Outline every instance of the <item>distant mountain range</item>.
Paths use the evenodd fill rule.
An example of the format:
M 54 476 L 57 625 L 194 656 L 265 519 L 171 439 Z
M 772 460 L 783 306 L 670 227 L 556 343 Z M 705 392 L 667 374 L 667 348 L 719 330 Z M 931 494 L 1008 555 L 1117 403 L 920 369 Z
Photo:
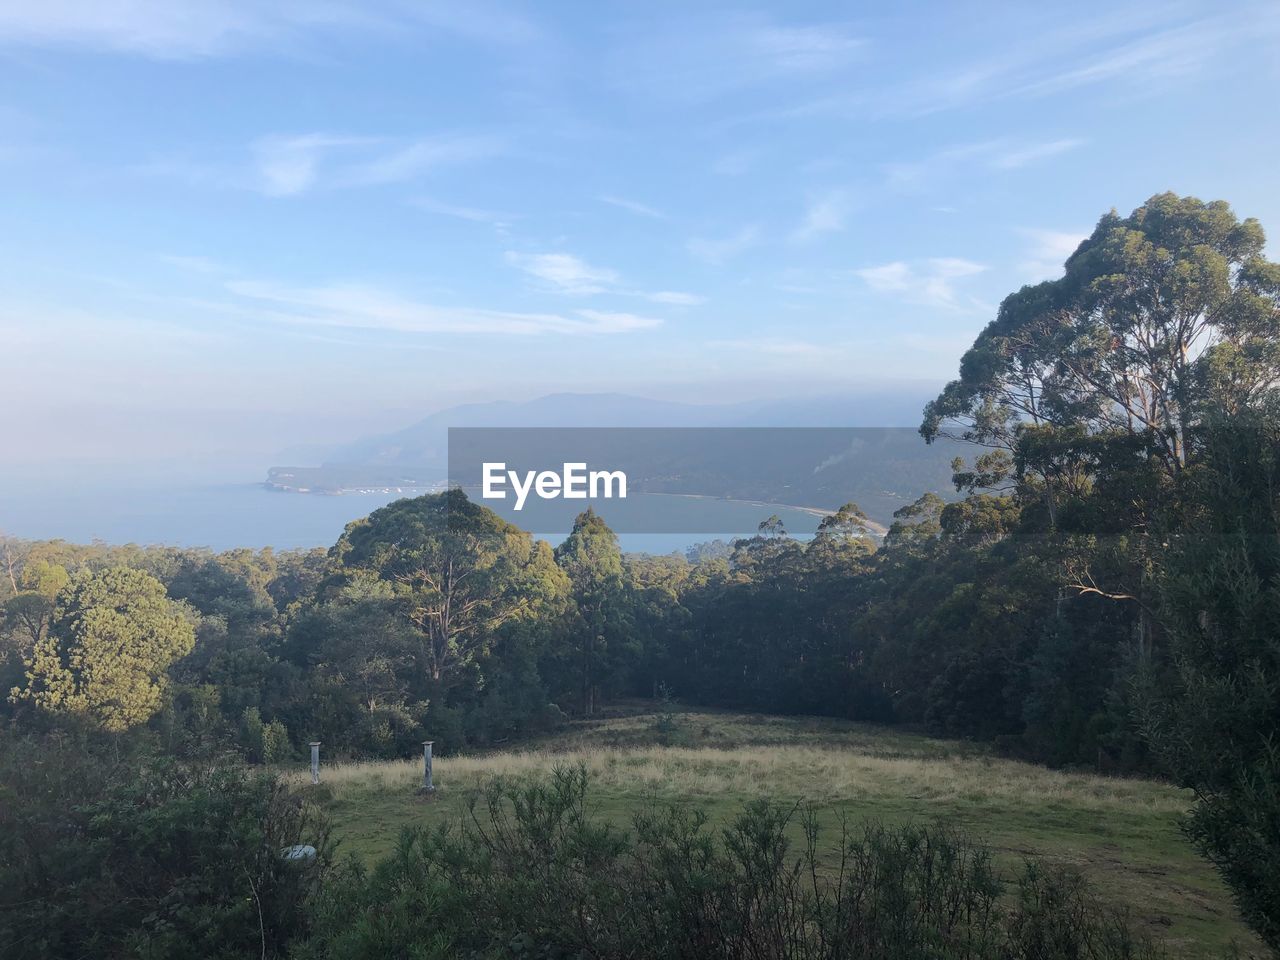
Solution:
M 929 490 L 944 494 L 949 490 L 950 459 L 962 451 L 949 444 L 926 445 L 914 433 L 925 402 L 937 393 L 935 384 L 913 388 L 812 398 L 752 401 L 727 404 L 691 404 L 612 393 L 556 393 L 525 402 L 503 401 L 462 405 L 439 411 L 405 428 L 334 447 L 319 466 L 280 466 L 271 468 L 266 485 L 280 490 L 315 493 L 340 493 L 358 490 L 402 490 L 407 493 L 442 487 L 448 475 L 448 430 L 463 427 L 821 427 L 898 428 L 874 439 L 876 468 L 870 470 L 864 458 L 848 458 L 845 444 L 827 451 L 818 440 L 784 444 L 786 464 L 768 463 L 768 470 L 757 470 L 750 483 L 725 484 L 725 469 L 742 470 L 743 452 L 713 443 L 701 463 L 690 462 L 687 451 L 680 454 L 686 472 L 674 486 L 669 479 L 662 489 L 713 496 L 749 495 L 753 499 L 831 509 L 854 497 L 873 518 L 885 522 L 896 508 Z M 862 459 L 857 473 L 840 477 L 829 462 Z

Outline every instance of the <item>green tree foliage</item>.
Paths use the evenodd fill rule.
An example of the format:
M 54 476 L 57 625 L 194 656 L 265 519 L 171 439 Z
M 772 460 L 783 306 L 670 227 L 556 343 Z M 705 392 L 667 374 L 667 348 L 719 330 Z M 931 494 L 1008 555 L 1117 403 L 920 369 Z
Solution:
M 420 723 L 427 704 L 417 657 L 418 635 L 399 608 L 391 585 L 370 575 L 356 575 L 329 590 L 325 601 L 299 607 L 291 624 L 283 654 L 299 669 L 305 694 L 304 702 L 291 704 L 294 727 L 309 730 L 309 736 L 325 740 L 331 751 L 380 754 L 405 749 L 414 739 L 423 740 Z
M 6 540 L 0 553 L 3 558 L 9 587 L 8 596 L 0 607 L 0 640 L 7 641 L 0 644 L 0 688 L 7 689 L 21 680 L 23 665 L 31 656 L 36 646 L 45 640 L 53 620 L 56 597 L 67 585 L 70 577 L 65 568 L 46 559 L 31 556 L 31 550 Z
M 193 648 L 195 632 L 182 611 L 167 597 L 163 584 L 144 572 L 127 568 L 112 568 L 99 572 L 85 571 L 74 576 L 59 595 L 49 632 L 33 649 L 27 665 L 27 685 L 13 694 L 49 712 L 82 715 L 106 730 L 120 731 L 148 720 L 161 708 L 167 668 Z
M 1188 459 L 1188 429 L 1195 423 L 1200 402 L 1196 385 L 1211 382 L 1232 390 L 1237 401 L 1246 402 L 1276 380 L 1280 362 L 1274 327 L 1275 296 L 1280 289 L 1280 268 L 1262 257 L 1265 237 L 1257 220 L 1239 220 L 1224 201 L 1208 203 L 1167 193 L 1153 197 L 1126 218 L 1109 212 L 1067 261 L 1064 277 L 1021 289 L 1003 302 L 998 315 L 962 359 L 960 374 L 927 409 L 922 432 L 930 440 L 957 424 L 963 437 L 1012 450 L 1021 432 L 1029 427 L 1065 431 L 1073 437 L 1112 432 L 1141 435 L 1166 470 L 1175 471 Z M 1071 452 L 1049 450 L 1023 463 L 1043 484 L 1049 502 L 1078 481 Z
M 536 615 L 541 605 L 561 597 L 566 586 L 548 547 L 486 509 L 469 501 L 461 490 L 398 501 L 349 526 L 333 552 L 346 573 L 367 572 L 390 585 L 406 619 L 420 632 L 419 667 L 432 682 L 445 685 L 486 656 L 499 629 L 505 624 Z
M 272 779 L 224 763 L 187 765 L 149 755 L 138 738 L 63 735 L 51 738 L 6 737 L 0 744 L 0 955 L 12 960 L 60 957 L 142 958 L 149 960 L 262 957 L 281 958 L 306 929 L 304 902 L 323 877 L 329 859 L 325 820 Z M 301 842 L 317 847 L 320 856 L 307 865 L 282 860 L 281 851 Z
M 688 701 L 787 713 L 818 713 L 864 719 L 887 719 L 889 706 L 883 686 L 868 672 L 868 647 L 858 625 L 867 600 L 865 576 L 873 567 L 874 542 L 867 536 L 864 516 L 854 503 L 825 519 L 816 537 L 808 543 L 787 536 L 779 527 L 766 519 L 758 536 L 736 542 L 728 563 L 716 559 L 692 568 L 685 574 L 681 601 L 689 613 L 652 677 Z
M 287 729 L 278 719 L 264 723 L 256 707 L 247 707 L 244 712 L 242 726 L 248 757 L 255 762 L 266 764 L 279 764 L 290 756 L 292 749 Z
M 1259 412 L 1241 412 L 1213 422 L 1197 434 L 1202 456 L 1186 481 L 1193 514 L 1169 534 L 1171 543 L 1159 577 L 1160 610 L 1171 648 L 1167 670 L 1150 669 L 1145 679 L 1142 716 L 1144 733 L 1167 770 L 1196 793 L 1197 802 L 1186 827 L 1191 838 L 1227 881 L 1244 917 L 1274 951 L 1280 953 L 1280 699 L 1280 419 L 1274 406 Z
M 1040 586 L 1030 581 L 1018 608 L 1043 620 L 1038 636 L 1000 627 L 1004 658 L 1021 701 L 1024 741 L 1053 760 L 1081 759 L 1088 747 L 1139 764 L 1145 744 L 1160 765 L 1198 793 L 1188 831 L 1232 887 L 1244 915 L 1270 945 L 1280 944 L 1280 815 L 1275 736 L 1280 719 L 1276 613 L 1275 388 L 1280 379 L 1280 266 L 1262 257 L 1265 239 L 1258 222 L 1238 219 L 1227 204 L 1161 194 L 1123 218 L 1111 212 L 1068 260 L 1064 276 L 1010 295 L 961 362 L 960 377 L 927 407 L 921 431 L 927 440 L 950 434 L 988 446 L 971 468 L 956 464 L 958 489 L 997 488 L 1012 510 L 998 516 L 976 495 L 943 511 L 944 539 L 961 511 L 975 558 L 987 543 L 1021 539 L 1026 545 L 1005 569 L 1041 567 Z M 996 691 L 994 665 L 965 643 L 963 655 L 934 684 L 941 708 Z
M 628 633 L 623 598 L 623 562 L 616 535 L 592 509 L 577 516 L 569 537 L 554 550 L 557 563 L 569 579 L 576 615 L 571 619 L 574 638 L 572 657 L 577 661 L 579 701 L 583 714 L 593 714 L 601 697 L 602 677 L 615 684 L 622 679 L 627 663 L 622 649 Z

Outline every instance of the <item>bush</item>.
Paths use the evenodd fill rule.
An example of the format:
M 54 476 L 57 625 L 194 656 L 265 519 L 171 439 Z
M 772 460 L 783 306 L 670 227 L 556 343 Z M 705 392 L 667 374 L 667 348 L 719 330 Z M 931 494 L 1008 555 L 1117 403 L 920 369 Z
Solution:
M 293 751 L 286 726 L 278 720 L 263 723 L 257 707 L 247 707 L 243 714 L 242 724 L 246 749 L 249 759 L 256 763 L 269 764 L 278 764 L 288 759 Z
M 302 902 L 321 877 L 327 862 L 327 829 L 314 813 L 273 780 L 231 763 L 190 766 L 133 754 L 117 761 L 118 742 L 51 740 L 8 743 L 0 760 L 0 954 L 11 959 L 60 957 L 203 958 L 280 957 L 303 928 Z M 300 843 L 315 844 L 321 855 L 307 865 L 281 860 L 281 849 Z
M 369 873 L 354 864 L 314 902 L 315 936 L 300 950 L 303 957 L 356 960 L 463 957 L 732 958 L 854 960 L 997 960 L 1131 960 L 1152 955 L 1152 947 L 1129 931 L 1123 917 L 1096 904 L 1078 877 L 1029 864 L 1007 909 L 987 849 L 944 827 L 870 825 L 858 833 L 845 828 L 834 851 L 821 849 L 818 820 L 812 811 L 753 803 L 721 831 L 710 830 L 706 816 L 673 806 L 637 816 L 628 834 L 590 816 L 585 770 L 559 768 L 548 782 L 493 785 L 460 825 L 404 833 L 394 854 Z M 797 819 L 805 842 L 795 853 L 788 838 Z
M 663 683 L 659 683 L 656 690 L 659 700 L 657 713 L 650 729 L 657 743 L 663 746 L 690 746 L 693 739 L 683 723 L 679 719 L 676 712 L 676 702 L 668 686 Z

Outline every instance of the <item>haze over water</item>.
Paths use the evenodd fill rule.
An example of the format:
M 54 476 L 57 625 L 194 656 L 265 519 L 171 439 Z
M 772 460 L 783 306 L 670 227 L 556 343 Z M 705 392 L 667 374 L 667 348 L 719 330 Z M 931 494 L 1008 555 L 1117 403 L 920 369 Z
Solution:
M 406 495 L 399 493 L 355 493 L 333 496 L 288 494 L 266 490 L 260 483 L 236 482 L 205 483 L 180 479 L 148 480 L 118 476 L 86 483 L 62 476 L 55 480 L 31 475 L 0 475 L 0 532 L 21 538 L 65 540 L 82 543 L 93 541 L 201 547 L 223 550 L 239 547 L 289 549 L 332 546 L 348 523 Z M 769 513 L 778 512 L 795 532 L 809 531 L 817 520 L 799 511 L 722 501 L 714 505 L 717 515 L 741 529 L 724 533 L 726 537 L 751 532 Z M 666 553 L 716 538 L 703 534 L 624 534 L 619 537 L 623 550 Z M 539 534 L 555 543 L 567 531 Z

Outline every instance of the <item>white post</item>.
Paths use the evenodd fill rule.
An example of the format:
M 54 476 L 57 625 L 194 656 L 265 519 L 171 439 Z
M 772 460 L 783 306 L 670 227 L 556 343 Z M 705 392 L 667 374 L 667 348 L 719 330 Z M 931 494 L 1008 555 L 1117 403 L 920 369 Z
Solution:
M 434 792 L 435 790 L 432 779 L 433 751 L 433 745 L 434 741 L 424 741 L 423 744 L 424 771 L 423 776 L 422 791 L 428 793 Z
M 311 754 L 311 769 L 312 785 L 319 784 L 319 773 L 320 767 L 319 750 L 321 742 L 310 742 Z

